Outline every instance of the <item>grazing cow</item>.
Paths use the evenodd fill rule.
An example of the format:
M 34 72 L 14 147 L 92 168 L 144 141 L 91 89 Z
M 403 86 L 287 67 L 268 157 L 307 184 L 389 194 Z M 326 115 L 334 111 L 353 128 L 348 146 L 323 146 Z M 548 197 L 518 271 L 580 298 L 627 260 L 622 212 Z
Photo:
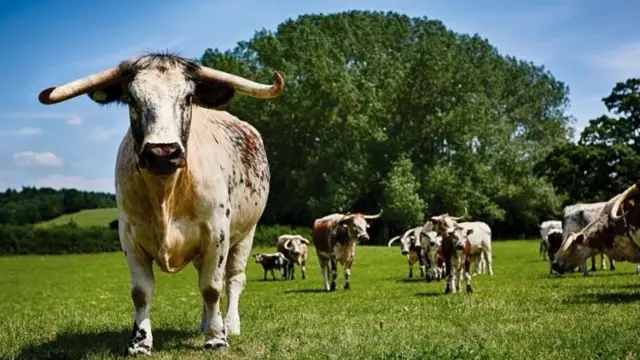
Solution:
M 595 219 L 586 225 L 583 229 L 576 233 L 571 233 L 563 242 L 553 262 L 553 269 L 561 274 L 584 262 L 587 258 L 598 252 L 603 252 L 611 259 L 618 261 L 625 261 L 640 263 L 640 206 L 638 206 L 640 199 L 639 181 L 606 202 L 602 210 Z
M 467 281 L 467 292 L 472 293 L 471 282 L 471 277 L 469 273 L 471 262 L 478 261 L 483 252 L 487 263 L 488 275 L 493 275 L 492 261 L 491 228 L 485 222 L 468 222 L 458 223 L 457 221 L 463 218 L 467 215 L 465 207 L 465 215 L 458 217 L 454 217 L 447 214 L 432 217 L 428 219 L 423 229 L 423 234 L 433 230 L 442 237 L 442 251 L 446 269 L 447 279 L 445 294 L 458 291 L 454 283 L 452 268 L 453 265 L 459 273 L 463 270 L 461 268 L 464 264 L 464 276 Z M 459 285 L 460 277 L 458 277 L 458 287 Z
M 306 266 L 308 250 L 307 247 L 309 240 L 299 235 L 290 235 L 286 234 L 278 237 L 277 246 L 277 250 L 285 255 L 289 261 L 288 265 L 287 278 L 293 280 L 294 280 L 294 271 L 296 263 L 300 267 L 302 280 L 306 279 Z
M 217 349 L 228 347 L 228 335 L 240 335 L 239 298 L 246 284 L 245 270 L 258 221 L 263 213 L 268 196 L 270 177 L 269 166 L 261 136 L 253 126 L 218 108 L 229 102 L 236 92 L 260 99 L 274 98 L 282 92 L 283 79 L 277 72 L 273 73 L 275 84 L 264 85 L 227 73 L 202 66 L 196 62 L 170 54 L 157 53 L 123 61 L 120 65 L 61 86 L 43 90 L 38 97 L 42 104 L 55 104 L 86 93 L 97 104 L 119 103 L 129 107 L 130 126 L 122 139 L 117 153 L 115 171 L 115 187 L 119 216 L 119 238 L 131 275 L 131 296 L 135 311 L 133 330 L 128 346 L 128 354 L 151 354 L 153 341 L 150 314 L 155 282 L 152 267 L 153 260 L 163 272 L 176 273 L 192 262 L 198 272 L 198 283 L 202 298 L 202 313 L 200 328 L 204 334 L 204 348 Z M 223 321 L 220 300 L 223 289 L 226 280 L 227 312 Z
M 267 280 L 267 272 L 270 271 L 272 276 L 272 279 L 275 280 L 274 269 L 279 269 L 281 276 L 281 280 L 286 280 L 287 274 L 287 266 L 289 262 L 285 255 L 280 252 L 269 254 L 263 254 L 261 253 L 253 255 L 256 263 L 261 264 L 264 270 L 264 280 Z
M 415 263 L 419 263 L 420 273 L 421 278 L 425 276 L 425 267 L 424 256 L 420 241 L 420 232 L 423 226 L 419 226 L 408 230 L 403 235 L 399 235 L 391 239 L 388 243 L 388 247 L 397 240 L 400 240 L 401 247 L 401 254 L 407 258 L 409 270 L 409 278 L 413 278 L 413 267 Z
M 562 222 L 555 220 L 548 220 L 550 221 L 545 221 L 541 223 L 539 227 L 541 236 L 540 249 L 539 248 L 540 254 L 543 260 L 546 260 L 548 250 L 547 245 L 547 235 L 551 229 L 558 229 L 562 232 Z
M 546 236 L 546 240 L 548 256 L 550 269 L 550 274 L 554 274 L 553 267 L 553 262 L 558 251 L 559 250 L 563 240 L 563 234 L 561 229 L 551 229 Z
M 343 265 L 344 269 L 344 289 L 350 289 L 350 276 L 352 263 L 355 257 L 355 251 L 357 242 L 370 240 L 367 231 L 369 225 L 366 221 L 379 218 L 382 214 L 382 209 L 377 215 L 364 215 L 359 213 L 349 214 L 334 213 L 315 220 L 313 224 L 313 240 L 322 274 L 325 291 L 335 291 L 336 287 L 337 273 L 337 261 Z M 329 283 L 329 274 L 332 280 Z
M 441 249 L 442 241 L 442 237 L 438 235 L 435 231 L 431 231 L 424 233 L 422 231 L 423 227 L 421 227 L 421 243 L 425 257 L 428 270 L 425 281 L 430 282 L 434 280 L 440 281 L 441 280 L 445 270 L 444 265 L 444 260 Z
M 581 203 L 567 206 L 563 209 L 564 224 L 563 233 L 563 239 L 566 239 L 569 234 L 573 232 L 577 232 L 583 228 L 589 223 L 597 218 L 598 215 L 607 202 L 599 202 L 597 203 L 589 203 L 585 204 Z M 597 254 L 591 255 L 591 271 L 596 271 L 595 260 Z M 586 263 L 580 265 L 582 271 L 584 276 L 588 276 L 589 272 Z M 604 270 L 606 268 L 604 254 L 600 252 L 601 260 L 601 269 Z M 615 270 L 615 264 L 613 260 L 609 259 L 611 271 Z

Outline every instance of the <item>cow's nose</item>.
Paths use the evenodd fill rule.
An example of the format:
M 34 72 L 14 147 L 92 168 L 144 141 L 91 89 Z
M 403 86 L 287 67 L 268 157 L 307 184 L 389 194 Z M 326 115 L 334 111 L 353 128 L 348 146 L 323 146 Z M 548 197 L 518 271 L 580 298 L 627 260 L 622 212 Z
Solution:
M 369 236 L 366 234 L 362 234 L 358 236 L 358 240 L 363 241 L 367 241 L 369 240 Z
M 152 173 L 165 175 L 173 173 L 180 167 L 184 167 L 186 163 L 184 153 L 179 143 L 161 144 L 155 144 L 147 143 L 144 146 L 140 154 L 140 160 L 142 167 L 147 169 Z
M 407 255 L 409 252 L 406 250 L 401 250 L 402 255 Z
M 456 244 L 456 249 L 459 250 L 463 250 L 464 248 L 464 246 L 460 244 L 458 244 L 457 246 Z

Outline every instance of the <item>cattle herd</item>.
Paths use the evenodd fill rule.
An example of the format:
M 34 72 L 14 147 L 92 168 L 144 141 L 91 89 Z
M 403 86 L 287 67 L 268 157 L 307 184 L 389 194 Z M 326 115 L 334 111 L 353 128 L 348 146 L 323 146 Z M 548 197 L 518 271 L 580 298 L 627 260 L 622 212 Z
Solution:
M 238 304 L 246 283 L 245 271 L 250 255 L 256 227 L 267 203 L 271 174 L 261 135 L 252 125 L 221 109 L 237 94 L 260 99 L 271 99 L 280 95 L 284 87 L 283 76 L 273 71 L 273 84 L 261 84 L 239 76 L 202 66 L 198 62 L 167 53 L 153 53 L 124 61 L 113 67 L 40 92 L 39 101 L 46 105 L 60 103 L 84 94 L 99 105 L 120 104 L 127 106 L 129 127 L 122 139 L 116 156 L 115 185 L 119 212 L 118 229 L 121 245 L 130 273 L 134 319 L 132 333 L 126 347 L 129 355 L 150 354 L 153 346 L 150 314 L 154 288 L 153 261 L 165 273 L 176 273 L 192 262 L 197 271 L 202 303 L 200 329 L 204 336 L 204 347 L 212 350 L 228 348 L 228 335 L 239 335 L 241 330 Z M 605 203 L 565 208 L 564 229 L 559 221 L 542 223 L 540 251 L 548 254 L 552 272 L 560 274 L 580 266 L 586 275 L 586 259 L 592 257 L 592 271 L 596 254 L 608 255 L 613 270 L 614 260 L 640 263 L 640 205 L 639 182 Z M 467 292 L 472 292 L 470 268 L 474 264 L 474 274 L 493 274 L 491 230 L 484 222 L 460 222 L 466 214 L 458 218 L 447 213 L 430 217 L 425 224 L 408 230 L 388 243 L 398 240 L 409 265 L 409 276 L 413 276 L 413 266 L 418 262 L 421 275 L 429 281 L 446 278 L 445 293 L 458 292 L 464 277 Z M 381 217 L 382 211 L 375 215 L 335 213 L 318 219 L 313 223 L 313 241 L 326 291 L 335 291 L 339 264 L 344 268 L 344 289 L 349 289 L 351 272 L 357 242 L 369 241 L 368 221 Z M 298 235 L 279 236 L 276 254 L 254 254 L 255 261 L 263 266 L 265 280 L 269 271 L 280 269 L 281 279 L 293 279 L 296 265 L 300 268 L 301 279 L 305 278 L 308 240 Z M 224 289 L 227 297 L 227 310 L 223 319 L 220 301 Z

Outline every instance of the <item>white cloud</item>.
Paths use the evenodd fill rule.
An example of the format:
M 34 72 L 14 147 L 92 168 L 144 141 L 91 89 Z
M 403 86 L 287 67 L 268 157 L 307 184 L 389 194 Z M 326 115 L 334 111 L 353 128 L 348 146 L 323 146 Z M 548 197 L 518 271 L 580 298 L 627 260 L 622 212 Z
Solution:
M 39 135 L 44 133 L 44 130 L 40 128 L 36 127 L 26 127 L 21 129 L 15 130 L 11 130 L 0 132 L 5 135 L 9 135 L 28 136 Z
M 20 167 L 55 167 L 63 165 L 63 160 L 59 157 L 53 153 L 49 152 L 42 152 L 24 151 L 13 155 L 14 160 L 16 164 Z
M 17 113 L 6 113 L 0 114 L 0 118 L 7 119 L 44 119 L 63 120 L 72 125 L 78 125 L 82 123 L 82 118 L 77 115 L 68 113 L 54 112 L 21 112 Z
M 107 140 L 114 136 L 117 132 L 118 131 L 118 127 L 108 128 L 101 127 L 97 127 L 93 129 L 89 135 L 89 139 L 92 141 L 97 142 L 102 142 Z
M 111 193 L 115 192 L 114 180 L 109 178 L 86 179 L 79 176 L 68 176 L 58 174 L 54 175 L 48 176 L 37 181 L 35 185 L 38 187 L 49 187 L 57 189 L 64 188 L 72 188 L 89 191 L 98 191 Z
M 588 60 L 592 67 L 609 71 L 613 73 L 615 77 L 622 81 L 630 77 L 636 77 L 640 71 L 640 42 L 631 42 L 633 43 L 618 44 L 608 51 L 604 51 L 596 55 L 591 56 Z

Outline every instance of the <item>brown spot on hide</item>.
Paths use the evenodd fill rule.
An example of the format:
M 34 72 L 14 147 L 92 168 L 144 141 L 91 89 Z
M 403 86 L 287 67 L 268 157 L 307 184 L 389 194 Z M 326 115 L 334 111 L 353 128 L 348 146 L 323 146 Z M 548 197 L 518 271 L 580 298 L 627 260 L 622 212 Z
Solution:
M 131 295 L 134 305 L 136 309 L 143 309 L 147 305 L 146 301 L 146 297 L 144 292 L 140 287 L 134 286 L 131 291 Z
M 230 208 L 227 208 L 226 211 L 226 217 L 229 218 L 230 216 Z
M 160 72 L 161 74 L 167 71 L 168 69 L 169 68 L 165 65 L 157 65 L 156 68 L 156 70 Z
M 221 267 L 223 263 L 224 259 L 224 256 L 221 255 L 219 258 L 218 265 L 218 267 Z
M 214 303 L 218 301 L 220 297 L 220 291 L 217 290 L 212 287 L 206 287 L 202 292 L 203 299 L 206 303 L 210 304 Z

